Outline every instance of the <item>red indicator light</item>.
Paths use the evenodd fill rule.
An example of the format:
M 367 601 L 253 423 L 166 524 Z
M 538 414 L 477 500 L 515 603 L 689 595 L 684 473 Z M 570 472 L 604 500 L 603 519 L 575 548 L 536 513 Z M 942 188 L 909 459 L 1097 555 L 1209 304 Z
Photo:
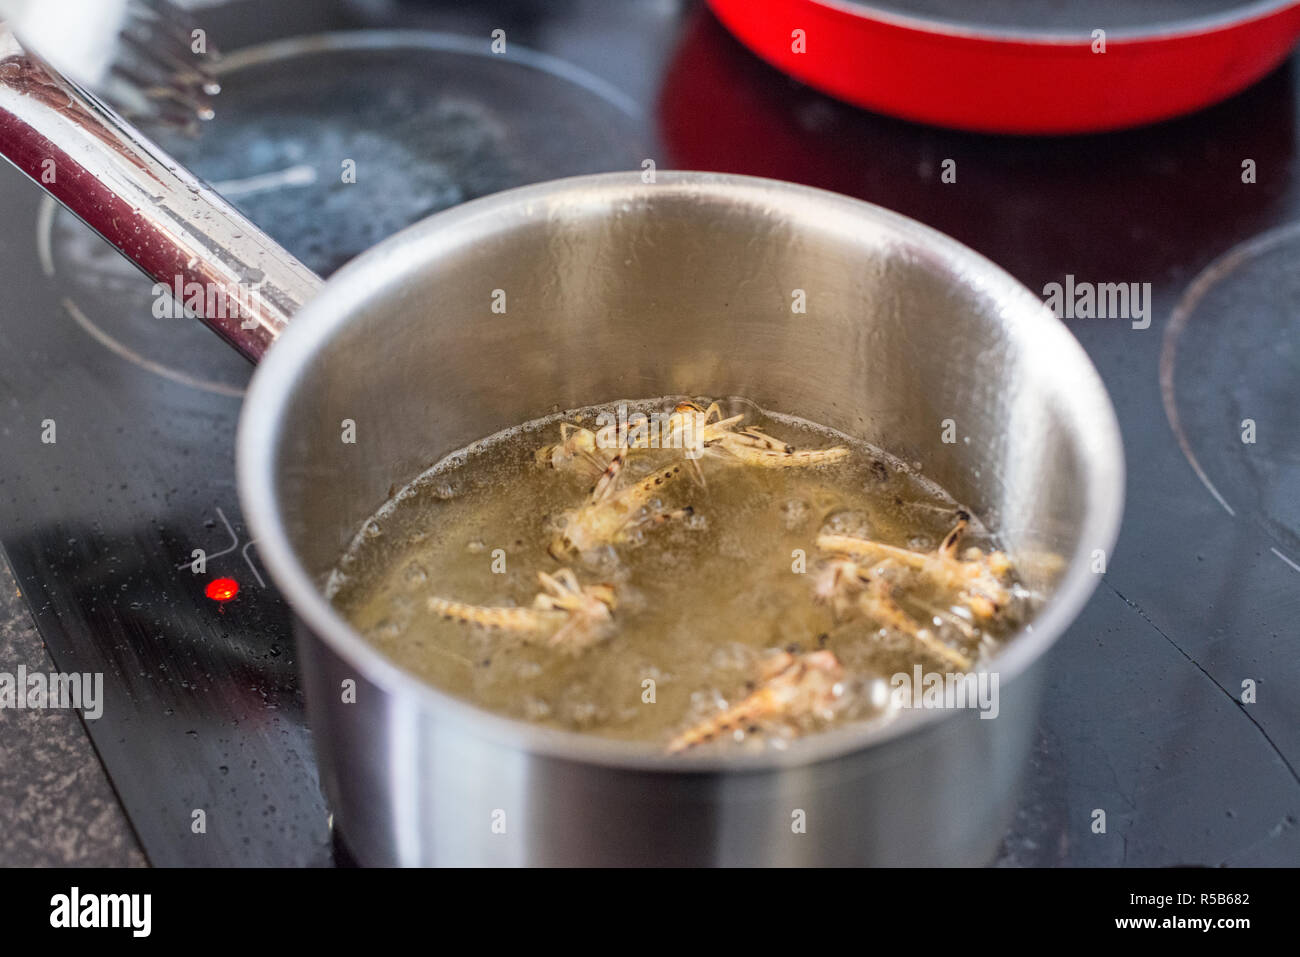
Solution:
M 235 598 L 239 591 L 239 585 L 233 578 L 217 578 L 208 583 L 205 589 L 206 597 L 223 604 Z

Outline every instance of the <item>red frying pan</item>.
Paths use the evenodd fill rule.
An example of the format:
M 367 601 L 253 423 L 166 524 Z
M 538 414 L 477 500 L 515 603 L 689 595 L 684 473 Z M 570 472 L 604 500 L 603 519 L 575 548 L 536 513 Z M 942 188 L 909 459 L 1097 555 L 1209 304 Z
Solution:
M 719 19 L 745 44 L 775 66 L 810 85 L 852 103 L 906 119 L 974 131 L 1041 134 L 1089 132 L 1129 127 L 1173 117 L 1220 101 L 1264 76 L 1286 58 L 1300 36 L 1300 0 L 980 0 L 707 0 Z

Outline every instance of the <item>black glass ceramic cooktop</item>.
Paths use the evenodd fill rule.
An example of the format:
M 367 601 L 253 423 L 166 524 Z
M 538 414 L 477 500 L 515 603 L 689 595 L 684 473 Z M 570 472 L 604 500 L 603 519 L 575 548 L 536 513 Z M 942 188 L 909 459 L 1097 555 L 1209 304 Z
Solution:
M 1300 216 L 1294 65 L 1211 111 L 1144 131 L 1068 139 L 996 138 L 931 130 L 847 108 L 776 74 L 733 41 L 699 5 L 671 0 L 448 3 L 396 0 L 224 4 L 202 11 L 214 43 L 227 51 L 218 115 L 194 141 L 159 132 L 164 144 L 309 265 L 326 274 L 393 231 L 439 209 L 515 185 L 571 174 L 657 165 L 766 175 L 828 188 L 887 206 L 939 228 L 998 262 L 1036 291 L 1056 281 L 1151 283 L 1150 322 L 1067 319 L 1101 371 L 1121 418 L 1129 469 L 1126 526 L 1096 596 L 1053 653 L 1048 696 L 1022 806 L 1002 848 L 1001 864 L 1280 864 L 1300 861 L 1300 448 Z M 86 726 L 147 856 L 155 864 L 329 864 L 336 858 L 304 719 L 287 608 L 268 582 L 240 517 L 233 476 L 233 431 L 250 368 L 197 323 L 154 318 L 148 282 L 8 167 L 0 170 L 4 302 L 0 322 L 0 377 L 6 457 L 0 471 L 0 537 L 52 657 L 60 670 L 105 672 L 105 714 Z M 505 57 L 489 54 L 488 36 L 500 27 L 511 40 Z M 232 601 L 208 597 L 216 578 L 237 584 Z M 294 38 L 339 32 L 327 50 Z M 1093 833 L 1094 809 L 1106 810 L 1107 833 Z M 346 159 L 361 172 L 354 184 L 339 177 Z M 43 422 L 53 419 L 58 440 L 42 442 Z M 206 833 L 192 829 L 196 808 L 205 811 Z

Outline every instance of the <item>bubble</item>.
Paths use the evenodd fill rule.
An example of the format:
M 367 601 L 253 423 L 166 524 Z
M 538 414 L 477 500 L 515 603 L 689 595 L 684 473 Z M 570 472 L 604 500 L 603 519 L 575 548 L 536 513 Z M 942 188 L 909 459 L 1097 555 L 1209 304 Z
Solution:
M 719 646 L 712 653 L 710 657 L 710 664 L 715 668 L 721 670 L 746 671 L 754 660 L 755 654 L 753 650 L 745 645 L 733 642 Z
M 579 729 L 587 728 L 598 723 L 602 715 L 602 709 L 592 700 L 579 700 L 568 703 L 566 716 L 569 723 Z
M 788 499 L 782 503 L 780 509 L 783 525 L 787 531 L 795 531 L 807 522 L 810 516 L 811 510 L 809 503 L 802 499 Z
M 526 718 L 533 721 L 544 721 L 552 715 L 552 706 L 542 698 L 531 696 L 526 696 L 523 701 L 523 711 Z
M 843 535 L 864 538 L 874 538 L 872 524 L 868 515 L 865 511 L 857 509 L 840 509 L 830 513 L 823 523 L 821 534 Z
M 869 699 L 872 705 L 878 709 L 883 709 L 889 705 L 891 697 L 891 690 L 883 678 L 876 678 L 870 682 L 869 689 Z

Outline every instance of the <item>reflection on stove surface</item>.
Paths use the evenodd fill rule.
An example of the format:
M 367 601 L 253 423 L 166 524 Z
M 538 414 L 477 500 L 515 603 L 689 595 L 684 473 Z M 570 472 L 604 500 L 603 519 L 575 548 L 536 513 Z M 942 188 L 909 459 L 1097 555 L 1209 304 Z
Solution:
M 1161 383 L 1166 412 L 1183 451 L 1208 491 L 1229 515 L 1258 524 L 1272 539 L 1276 556 L 1300 572 L 1300 426 L 1300 270 L 1300 223 L 1292 223 L 1238 245 L 1210 265 L 1191 285 L 1179 303 L 1166 330 L 1161 363 Z

